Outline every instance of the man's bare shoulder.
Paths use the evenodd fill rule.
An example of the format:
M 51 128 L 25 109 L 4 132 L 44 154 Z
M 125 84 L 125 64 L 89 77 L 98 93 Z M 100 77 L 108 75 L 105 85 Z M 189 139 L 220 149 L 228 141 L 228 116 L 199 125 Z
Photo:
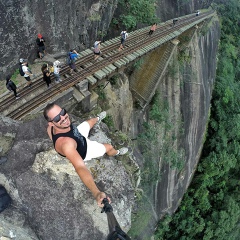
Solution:
M 74 139 L 67 137 L 62 136 L 60 137 L 56 140 L 55 147 L 56 150 L 63 155 L 67 156 L 70 151 L 71 153 L 71 151 L 76 149 L 76 143 Z

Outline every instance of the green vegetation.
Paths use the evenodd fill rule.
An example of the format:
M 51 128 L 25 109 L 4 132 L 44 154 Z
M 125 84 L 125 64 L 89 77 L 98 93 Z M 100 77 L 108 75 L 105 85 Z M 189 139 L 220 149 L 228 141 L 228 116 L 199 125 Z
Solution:
M 113 131 L 114 129 L 114 122 L 112 116 L 108 115 L 103 119 L 103 122 L 107 125 L 109 129 Z
M 208 129 L 208 133 L 204 146 L 201 159 L 191 185 L 185 194 L 182 202 L 176 213 L 172 216 L 167 216 L 160 222 L 155 235 L 155 239 L 188 240 L 196 239 L 213 240 L 236 240 L 240 239 L 240 231 L 239 227 L 240 219 L 240 184 L 239 180 L 240 172 L 240 111 L 239 107 L 240 75 L 240 61 L 239 56 L 240 34 L 240 4 L 239 0 L 230 0 L 220 4 L 216 1 L 214 6 L 218 12 L 221 22 L 221 39 L 219 47 L 219 51 L 217 73 L 212 102 L 211 113 Z
M 149 113 L 149 118 L 147 122 L 144 122 L 142 131 L 137 140 L 139 148 L 143 156 L 143 165 L 141 168 L 141 182 L 136 191 L 136 197 L 138 209 L 132 218 L 132 226 L 129 235 L 134 239 L 136 239 L 142 229 L 146 229 L 152 219 L 152 208 L 151 204 L 153 196 L 153 189 L 161 179 L 161 167 L 164 162 L 169 164 L 173 168 L 180 172 L 184 164 L 185 154 L 178 141 L 178 139 L 182 136 L 176 136 L 176 131 L 180 135 L 179 128 L 181 133 L 182 127 L 181 122 L 177 120 L 181 117 L 175 113 L 171 113 L 166 100 L 165 102 L 158 92 L 154 97 L 151 103 Z
M 107 32 L 105 31 L 99 30 L 97 34 L 99 38 L 100 36 L 101 39 L 107 35 Z
M 13 74 L 12 74 L 11 79 L 11 81 L 12 79 L 17 86 L 18 82 L 16 79 L 19 74 L 19 70 L 17 68 Z
M 160 158 L 164 161 L 170 164 L 171 167 L 176 169 L 181 170 L 184 164 L 184 159 L 185 155 L 183 150 L 177 143 L 177 136 L 175 135 L 176 125 L 181 126 L 181 123 L 177 123 L 175 117 L 170 114 L 168 106 L 166 101 L 160 100 L 159 93 L 154 97 L 149 114 L 149 121 L 144 123 L 142 132 L 138 138 L 138 142 L 142 151 L 144 158 L 144 165 L 142 175 L 142 185 L 148 188 L 150 184 L 151 185 L 156 183 L 160 178 L 160 170 L 159 166 Z
M 168 69 L 168 75 L 172 78 L 176 77 L 176 75 L 178 72 L 178 66 L 175 59 L 174 59 L 172 63 L 169 64 Z
M 178 56 L 178 62 L 181 64 L 179 65 L 183 65 L 185 63 L 190 63 L 192 57 L 191 56 L 189 52 L 185 49 L 184 50 L 180 50 Z
M 109 82 L 110 82 L 112 86 L 117 85 L 118 79 L 119 79 L 119 75 L 117 74 L 113 75 L 109 80 Z
M 92 14 L 89 18 L 89 20 L 94 22 L 95 21 L 100 21 L 101 19 L 101 17 L 99 13 L 96 13 Z
M 126 29 L 131 30 L 135 28 L 139 23 L 148 24 L 150 25 L 154 23 L 154 22 L 158 22 L 157 18 L 155 14 L 156 9 L 156 0 L 119 0 L 119 3 L 123 10 L 123 14 L 121 16 L 120 14 L 120 19 L 121 23 L 125 26 Z
M 104 85 L 100 85 L 96 88 L 95 89 L 95 90 L 99 97 L 99 100 L 106 100 L 106 95 L 104 91 Z
M 109 101 L 107 100 L 107 96 L 105 91 L 104 90 L 106 86 L 107 82 L 105 85 L 102 84 L 96 87 L 94 90 L 97 94 L 98 96 L 98 102 L 99 106 L 103 107 L 101 108 L 105 110 L 109 108 Z

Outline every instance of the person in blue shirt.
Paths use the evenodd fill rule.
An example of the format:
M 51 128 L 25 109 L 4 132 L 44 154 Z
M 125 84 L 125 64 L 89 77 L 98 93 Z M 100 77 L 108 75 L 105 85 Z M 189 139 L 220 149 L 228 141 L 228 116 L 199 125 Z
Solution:
M 69 53 L 69 60 L 70 74 L 74 71 L 76 72 L 76 67 L 75 63 L 77 58 L 79 57 L 79 53 L 76 52 L 78 51 L 71 49 Z

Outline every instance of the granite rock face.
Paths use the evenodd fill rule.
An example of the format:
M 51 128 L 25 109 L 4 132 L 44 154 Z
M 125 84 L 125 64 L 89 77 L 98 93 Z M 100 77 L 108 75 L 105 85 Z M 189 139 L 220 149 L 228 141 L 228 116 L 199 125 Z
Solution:
M 145 194 L 149 202 L 143 208 L 137 209 L 140 213 L 144 208 L 147 209 L 150 216 L 146 223 L 136 235 L 136 239 L 147 239 L 152 234 L 157 223 L 166 213 L 173 214 L 179 205 L 183 196 L 191 181 L 200 158 L 205 136 L 210 110 L 210 105 L 216 72 L 218 43 L 220 36 L 219 22 L 214 18 L 208 27 L 208 31 L 203 31 L 207 25 L 198 28 L 186 38 L 186 35 L 182 39 L 189 39 L 189 42 L 178 46 L 175 52 L 164 77 L 160 81 L 158 88 L 160 104 L 164 102 L 167 106 L 168 114 L 166 119 L 167 129 L 163 123 L 157 130 L 159 140 L 157 145 L 151 146 L 152 141 L 149 137 L 149 149 L 156 153 L 154 162 L 151 164 L 154 166 L 159 178 Z M 133 117 L 133 123 L 131 129 L 133 135 L 140 131 L 137 126 L 141 126 L 143 121 L 150 123 L 148 109 L 143 113 L 137 110 Z M 148 55 L 135 76 L 140 77 L 149 70 L 149 61 L 151 61 L 151 54 L 156 54 L 156 50 Z M 183 153 L 182 158 L 179 150 L 177 154 L 175 159 L 173 154 L 163 154 L 167 148 L 171 152 L 181 149 Z M 173 144 L 163 145 L 166 137 L 166 132 L 171 137 L 167 140 Z M 144 162 L 137 158 L 139 166 L 142 166 Z M 176 161 L 184 167 L 177 167 Z M 145 79 L 140 79 L 140 81 L 148 81 Z M 138 229 L 138 224 L 133 227 Z M 144 171 L 143 166 L 140 170 Z M 181 37 L 179 37 L 180 43 L 181 43 Z M 139 221 L 141 223 L 141 216 Z
M 46 133 L 46 123 L 41 117 L 27 122 L 19 122 L 6 118 L 1 118 L 0 133 L 0 157 L 7 157 L 7 161 L 0 163 L 0 183 L 6 187 L 13 200 L 13 205 L 0 215 L 0 235 L 10 239 L 15 236 L 19 239 L 41 239 L 45 240 L 68 239 L 105 239 L 108 232 L 106 215 L 101 213 L 90 193 L 80 181 L 71 164 L 65 159 L 56 154 Z M 200 156 L 210 108 L 211 95 L 215 79 L 217 48 L 219 37 L 219 24 L 215 21 L 204 35 L 200 30 L 195 32 L 184 50 L 189 60 L 178 64 L 179 48 L 174 54 L 172 65 L 176 65 L 175 77 L 167 73 L 158 88 L 168 103 L 171 115 L 170 123 L 175 125 L 176 132 L 183 128 L 184 134 L 176 141 L 176 145 L 181 145 L 185 153 L 184 167 L 180 172 L 173 168 L 160 157 L 156 163 L 161 177 L 149 190 L 148 200 L 143 207 L 144 214 L 137 228 L 138 232 L 135 239 L 150 239 L 156 224 L 165 213 L 173 213 L 177 208 L 192 178 Z M 97 36 L 105 31 L 108 27 L 117 4 L 118 0 L 106 1 L 81 1 L 71 0 L 31 1 L 5 1 L 0 3 L 0 14 L 2 19 L 0 55 L 2 65 L 0 76 L 4 76 L 7 71 L 13 71 L 20 57 L 32 59 L 36 58 L 36 48 L 35 39 L 38 32 L 46 37 L 46 46 L 49 53 L 56 53 L 65 52 L 72 47 L 79 49 L 91 46 Z M 134 190 L 141 190 L 141 177 L 133 183 L 129 173 L 117 158 L 104 157 L 87 162 L 87 166 L 93 175 L 96 182 L 100 188 L 111 196 L 114 213 L 125 231 L 131 227 L 131 214 L 134 201 Z M 116 129 L 121 130 L 135 139 L 142 130 L 142 123 L 149 120 L 149 112 L 134 108 L 133 100 L 129 88 L 129 80 L 126 75 L 121 73 L 119 87 L 115 88 L 109 84 L 105 89 L 109 107 L 108 112 L 112 116 Z M 191 12 L 202 7 L 199 1 L 190 1 L 188 5 L 175 5 L 175 1 L 159 1 L 158 13 L 163 21 Z M 141 150 L 136 147 L 130 155 L 128 159 L 137 161 L 140 171 L 144 171 Z M 94 139 L 112 142 L 101 130 L 95 129 L 91 137 Z M 149 63 L 143 60 L 142 69 L 146 72 Z M 180 117 L 182 125 L 176 124 Z M 136 203 L 135 210 L 139 207 Z
M 156 12 L 157 10 L 157 15 L 160 16 L 161 21 L 166 21 L 173 18 L 177 18 L 184 15 L 192 13 L 199 9 L 201 9 L 208 8 L 210 3 L 206 1 L 190 0 L 192 1 L 177 1 L 177 2 L 174 0 L 159 0 L 158 2 Z
M 52 148 L 52 143 L 47 139 L 46 128 L 46 123 L 42 116 L 31 121 L 23 123 L 17 123 L 18 127 L 13 143 L 6 155 L 8 159 L 0 168 L 0 182 L 5 186 L 13 200 L 13 205 L 2 213 L 7 214 L 12 214 L 11 220 L 4 218 L 0 218 L 3 224 L 0 230 L 0 236 L 9 236 L 10 232 L 16 236 L 16 239 L 22 239 L 24 235 L 28 240 L 33 233 L 33 239 L 105 239 L 109 231 L 106 214 L 101 212 L 90 192 L 81 181 L 75 171 L 71 163 L 66 159 L 57 154 Z M 115 216 L 124 230 L 128 231 L 131 225 L 131 206 L 133 203 L 134 193 L 130 179 L 119 159 L 106 156 L 100 159 L 95 159 L 85 162 L 88 168 L 92 174 L 96 183 L 100 189 L 108 194 L 111 198 Z M 106 142 L 112 141 L 102 132 L 100 128 L 97 128 L 92 131 L 91 139 Z M 7 123 L 1 132 L 9 132 L 16 127 L 16 121 L 12 122 L 8 119 L 1 119 Z M 14 215 L 17 209 L 19 213 Z M 18 220 L 20 215 L 22 220 Z M 10 226 L 13 221 L 14 225 Z
M 87 47 L 92 46 L 95 40 L 106 33 L 117 5 L 118 0 L 106 0 L 102 1 L 90 0 L 70 0 L 72 1 L 64 0 L 43 0 L 31 1 L 27 0 L 19 1 L 11 1 L 0 1 L 0 8 L 1 23 L 0 32 L 1 36 L 0 53 L 0 60 L 1 64 L 0 79 L 3 79 L 7 73 L 13 73 L 18 67 L 18 62 L 20 58 L 26 58 L 31 61 L 37 58 L 37 49 L 36 42 L 37 34 L 41 33 L 45 39 L 46 52 L 52 54 L 65 54 L 69 49 L 74 48 L 79 51 Z

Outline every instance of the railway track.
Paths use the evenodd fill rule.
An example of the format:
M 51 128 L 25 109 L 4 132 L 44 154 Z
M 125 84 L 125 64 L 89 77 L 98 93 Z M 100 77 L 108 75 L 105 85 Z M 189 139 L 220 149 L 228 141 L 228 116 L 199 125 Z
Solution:
M 20 89 L 19 93 L 21 97 L 17 102 L 13 96 L 8 96 L 0 101 L 0 112 L 4 115 L 17 120 L 21 119 L 30 112 L 39 106 L 51 100 L 52 98 L 75 85 L 90 76 L 95 74 L 99 70 L 103 69 L 111 64 L 114 65 L 118 60 L 125 59 L 125 55 L 131 54 L 137 51 L 148 47 L 148 45 L 160 39 L 170 35 L 172 32 L 177 31 L 185 26 L 187 26 L 197 20 L 204 19 L 214 13 L 211 11 L 204 13 L 197 17 L 193 14 L 188 15 L 180 18 L 178 22 L 173 26 L 171 20 L 161 24 L 151 36 L 148 36 L 149 27 L 137 30 L 129 34 L 124 51 L 118 51 L 120 40 L 119 38 L 112 39 L 103 43 L 101 48 L 102 54 L 100 58 L 96 61 L 93 60 L 94 58 L 92 51 L 83 51 L 80 55 L 80 59 L 76 61 L 77 72 L 74 72 L 71 76 L 69 73 L 69 66 L 64 66 L 61 71 L 61 74 L 63 81 L 46 90 L 46 85 L 42 78 L 42 76 L 34 80 L 31 88 L 26 88 Z M 16 104 L 18 102 L 20 106 Z

